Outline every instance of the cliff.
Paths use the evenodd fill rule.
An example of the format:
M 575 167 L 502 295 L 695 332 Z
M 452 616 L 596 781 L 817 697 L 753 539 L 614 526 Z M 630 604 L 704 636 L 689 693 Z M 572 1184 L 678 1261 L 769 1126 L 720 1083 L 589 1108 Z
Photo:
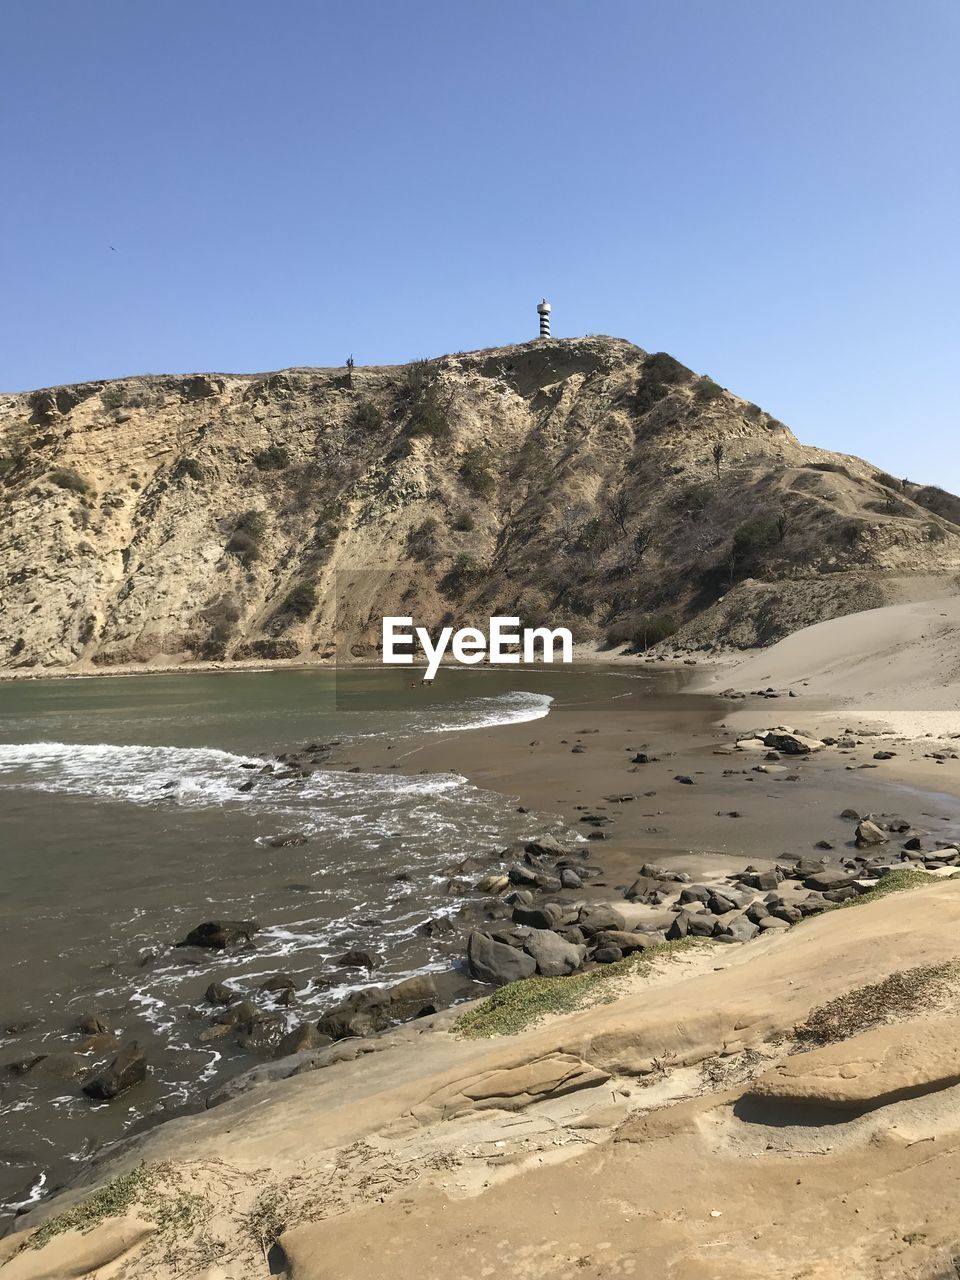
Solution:
M 622 339 L 548 340 L 382 368 L 296 369 L 261 375 L 146 376 L 47 389 L 0 398 L 0 667 L 20 671 L 169 663 L 205 658 L 320 659 L 374 654 L 382 613 L 410 614 L 425 626 L 504 613 L 570 627 L 585 642 L 651 644 L 676 631 L 675 643 L 687 648 L 765 645 L 806 624 L 866 607 L 954 591 L 960 560 L 960 501 L 940 490 L 896 480 L 861 460 L 802 445 L 781 421 L 661 353 L 650 355 Z

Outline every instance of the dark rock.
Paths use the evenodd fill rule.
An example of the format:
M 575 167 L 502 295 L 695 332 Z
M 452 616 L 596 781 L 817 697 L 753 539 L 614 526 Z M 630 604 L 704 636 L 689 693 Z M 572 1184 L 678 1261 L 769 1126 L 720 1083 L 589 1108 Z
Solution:
M 601 964 L 614 963 L 624 958 L 622 953 L 617 947 L 610 945 L 597 948 L 594 952 L 592 957 L 594 961 Z
M 536 961 L 529 955 L 517 948 L 507 945 L 475 930 L 468 939 L 467 958 L 470 972 L 477 980 L 493 985 L 500 985 L 530 977 L 536 972 Z
M 78 1018 L 76 1026 L 77 1031 L 84 1035 L 98 1035 L 109 1034 L 112 1029 L 108 1020 L 104 1014 L 97 1012 L 90 1012 L 82 1015 Z
M 805 888 L 819 892 L 825 892 L 844 888 L 852 884 L 855 877 L 848 872 L 836 870 L 821 870 L 803 880 Z
M 693 884 L 681 890 L 679 898 L 680 905 L 696 902 L 706 905 L 710 897 L 710 891 L 706 886 L 699 884 Z
M 456 927 L 451 919 L 445 916 L 438 916 L 424 922 L 416 927 L 417 934 L 424 937 L 433 938 L 448 936 L 455 931 Z
M 846 886 L 824 891 L 823 896 L 828 902 L 837 903 L 845 901 L 858 896 L 857 891 L 852 884 Z
M 301 846 L 307 844 L 308 838 L 303 832 L 290 832 L 273 837 L 269 842 L 270 847 L 277 848 Z
M 711 893 L 707 904 L 711 912 L 715 915 L 723 915 L 736 910 L 739 904 L 735 901 L 722 893 L 715 891 Z
M 563 868 L 560 873 L 560 881 L 562 888 L 569 889 L 578 889 L 582 887 L 583 881 L 580 875 L 575 871 L 568 868 Z
M 518 905 L 514 907 L 512 914 L 513 921 L 517 924 L 540 930 L 551 930 L 561 923 L 562 913 L 559 907 L 552 904 L 546 903 L 539 906 L 528 906 Z
M 352 993 L 346 1000 L 322 1016 L 316 1025 L 319 1032 L 336 1040 L 351 1036 L 367 1036 L 384 1030 L 392 1024 L 431 1014 L 437 1011 L 442 1003 L 436 983 L 432 975 L 420 975 L 405 980 L 389 988 L 372 988 Z M 523 955 L 511 948 L 503 948 L 512 955 Z M 529 957 L 524 957 L 532 965 Z
M 720 928 L 715 936 L 724 941 L 742 942 L 750 940 L 756 936 L 759 931 L 759 927 L 744 915 L 739 915 L 730 920 Z
M 331 1038 L 320 1033 L 314 1025 L 309 1023 L 298 1026 L 281 1038 L 275 1049 L 274 1058 L 279 1059 L 294 1054 L 321 1048 L 331 1043 Z
M 147 1071 L 146 1057 L 135 1040 L 122 1048 L 105 1070 L 83 1085 L 83 1092 L 93 1100 L 111 1100 L 145 1079 Z
M 289 973 L 279 972 L 268 977 L 264 982 L 260 984 L 260 990 L 266 992 L 281 992 L 287 990 L 296 990 L 298 985 L 297 981 Z
M 214 1005 L 228 1005 L 239 999 L 239 994 L 218 981 L 213 981 L 207 988 L 204 997 L 207 1003 Z
M 626 930 L 605 930 L 596 935 L 595 942 L 598 947 L 611 946 L 616 947 L 625 955 L 635 952 L 644 950 L 663 940 L 660 935 L 651 933 L 638 933 Z
M 687 775 L 676 775 L 674 779 L 678 783 L 686 785 L 694 785 L 694 779 Z
M 377 953 L 363 949 L 354 949 L 346 952 L 334 962 L 348 968 L 364 968 L 369 971 L 379 968 L 384 962 L 384 958 Z
M 176 944 L 179 947 L 195 946 L 203 948 L 221 950 L 238 945 L 252 946 L 252 936 L 259 928 L 258 923 L 246 921 L 207 921 L 192 929 L 182 941 Z

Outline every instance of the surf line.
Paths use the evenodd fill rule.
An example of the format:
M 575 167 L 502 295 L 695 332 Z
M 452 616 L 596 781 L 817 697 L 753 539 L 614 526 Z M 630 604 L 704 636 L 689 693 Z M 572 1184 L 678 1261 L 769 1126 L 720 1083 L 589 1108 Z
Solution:
M 476 627 L 463 627 L 455 631 L 451 626 L 441 627 L 435 642 L 428 628 L 413 625 L 413 617 L 384 616 L 382 620 L 382 662 L 391 665 L 412 665 L 415 660 L 415 646 L 419 647 L 428 662 L 424 681 L 432 681 L 448 648 L 452 658 L 460 664 L 474 665 L 486 660 L 493 664 L 531 664 L 537 661 L 553 664 L 556 647 L 560 648 L 560 662 L 570 664 L 573 659 L 573 642 L 570 630 L 562 627 L 551 629 L 546 627 L 520 628 L 520 617 L 495 616 L 489 618 L 486 632 Z

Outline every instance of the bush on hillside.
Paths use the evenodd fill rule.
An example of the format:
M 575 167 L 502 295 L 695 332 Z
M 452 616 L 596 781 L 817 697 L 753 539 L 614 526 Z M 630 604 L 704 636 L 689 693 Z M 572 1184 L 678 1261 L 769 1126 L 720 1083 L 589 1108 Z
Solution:
M 49 475 L 50 482 L 62 489 L 82 494 L 88 493 L 90 489 L 90 484 L 72 468 L 63 468 L 52 471 Z
M 272 444 L 253 455 L 254 465 L 261 471 L 284 470 L 290 466 L 291 459 L 286 448 L 280 445 Z

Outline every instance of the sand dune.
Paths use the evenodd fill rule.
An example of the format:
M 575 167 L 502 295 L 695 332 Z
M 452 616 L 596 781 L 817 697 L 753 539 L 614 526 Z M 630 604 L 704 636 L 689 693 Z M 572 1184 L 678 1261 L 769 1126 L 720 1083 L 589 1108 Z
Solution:
M 817 702 L 791 713 L 796 719 L 810 710 L 855 709 L 857 720 L 912 736 L 960 732 L 960 596 L 886 607 L 852 614 L 804 628 L 769 648 L 715 674 L 697 687 L 706 692 L 732 687 L 746 692 L 771 687 L 781 692 L 792 690 Z

